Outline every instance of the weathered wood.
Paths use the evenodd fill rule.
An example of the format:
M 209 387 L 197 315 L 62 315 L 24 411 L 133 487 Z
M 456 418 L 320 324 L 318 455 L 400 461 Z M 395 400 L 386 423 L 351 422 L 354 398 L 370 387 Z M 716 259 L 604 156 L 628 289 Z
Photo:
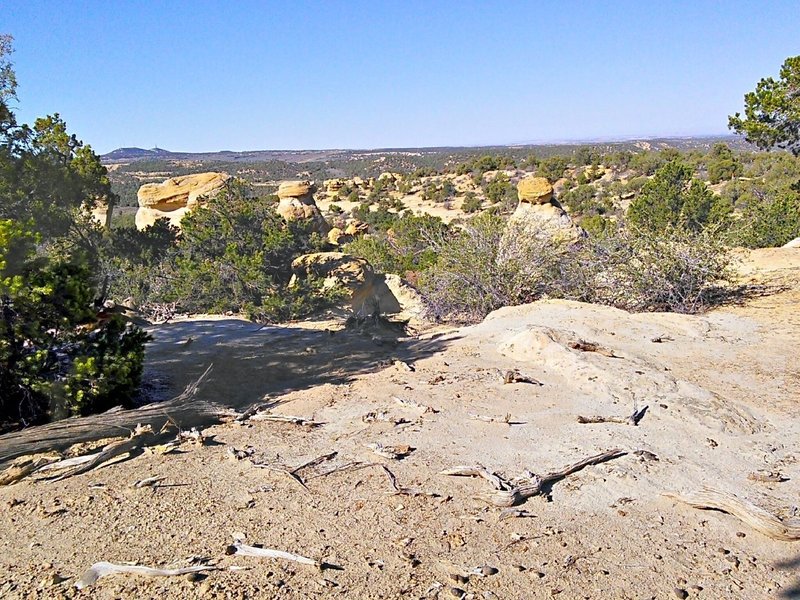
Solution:
M 183 428 L 204 427 L 219 422 L 229 411 L 219 405 L 204 401 L 196 401 L 194 397 L 199 385 L 210 371 L 210 366 L 199 379 L 190 385 L 179 395 L 171 400 L 147 405 L 140 408 L 127 410 L 113 409 L 105 413 L 84 417 L 71 418 L 40 426 L 35 426 L 0 436 L 0 468 L 19 457 L 53 451 L 62 451 L 74 444 L 112 437 L 128 437 L 138 424 L 150 425 L 155 432 L 159 431 L 168 419 Z
M 495 489 L 492 493 L 481 494 L 480 498 L 497 507 L 511 507 L 520 504 L 529 498 L 544 493 L 548 485 L 564 478 L 588 466 L 602 463 L 626 455 L 628 452 L 618 449 L 614 449 L 579 461 L 560 470 L 540 476 L 534 474 L 528 479 L 528 483 L 513 485 L 482 467 L 458 467 L 440 472 L 444 475 L 459 475 L 480 476 L 489 482 Z
M 611 423 L 626 424 L 637 426 L 648 410 L 648 406 L 646 406 L 640 410 L 635 411 L 628 417 L 606 416 L 592 416 L 588 417 L 580 416 L 577 417 L 577 422 L 583 424 Z
M 687 496 L 671 493 L 664 493 L 665 496 L 699 509 L 709 509 L 722 511 L 735 517 L 757 531 L 773 539 L 785 541 L 795 541 L 800 540 L 800 520 L 783 521 L 762 508 L 731 493 L 705 487 L 700 490 L 692 493 Z

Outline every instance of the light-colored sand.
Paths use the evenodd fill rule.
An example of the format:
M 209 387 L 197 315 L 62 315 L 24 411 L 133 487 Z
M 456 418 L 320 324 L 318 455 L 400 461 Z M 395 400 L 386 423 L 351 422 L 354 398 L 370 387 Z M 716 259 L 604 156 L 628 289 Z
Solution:
M 458 587 L 477 598 L 673 598 L 678 587 L 694 598 L 781 598 L 797 592 L 800 543 L 772 541 L 726 514 L 694 510 L 662 496 L 663 492 L 688 492 L 707 485 L 736 493 L 788 519 L 800 503 L 800 360 L 800 249 L 748 252 L 742 270 L 748 278 L 784 289 L 696 317 L 667 314 L 634 315 L 604 307 L 555 300 L 502 309 L 474 328 L 428 332 L 395 345 L 382 337 L 311 327 L 262 328 L 236 319 L 203 319 L 158 326 L 149 354 L 148 380 L 175 391 L 214 362 L 214 370 L 199 395 L 239 409 L 266 396 L 276 404 L 275 412 L 312 418 L 325 424 L 313 429 L 277 423 L 221 424 L 207 429 L 214 443 L 163 456 L 145 455 L 58 483 L 24 482 L 0 490 L 0 597 L 193 598 L 454 598 Z M 544 473 L 610 448 L 647 451 L 588 468 L 553 485 L 548 498 L 532 498 L 521 506 L 535 516 L 498 521 L 500 510 L 474 498 L 489 488 L 484 481 L 438 476 L 444 467 L 479 463 L 511 479 L 529 470 Z M 189 556 L 209 556 L 223 565 L 248 565 L 250 571 L 214 572 L 198 583 L 182 578 L 148 579 L 133 575 L 110 576 L 80 594 L 70 586 L 91 563 L 102 560 L 160 566 L 175 564 Z M 322 571 L 292 563 L 224 555 L 235 531 L 247 534 L 247 541 L 320 559 L 343 569 Z M 339 452 L 333 460 L 305 471 L 307 490 L 284 474 L 226 457 L 228 447 L 253 448 L 259 461 L 294 466 L 331 451 Z M 352 461 L 379 462 L 389 467 L 401 486 L 439 495 L 394 496 L 387 476 L 378 466 L 313 478 L 313 473 Z M 625 416 L 648 405 L 640 426 L 577 423 L 577 415 Z M 410 444 L 415 450 L 401 462 L 376 457 L 364 444 Z M 499 569 L 498 574 L 458 582 L 450 575 L 483 564 Z M 499 373 L 515 368 L 543 384 L 503 384 Z M 787 481 L 763 484 L 747 478 L 758 470 L 779 471 Z M 135 480 L 164 476 L 165 488 L 131 488 Z M 409 423 L 365 422 L 362 417 L 373 410 Z M 469 415 L 510 416 L 511 425 L 474 420 Z M 611 352 L 587 352 L 571 348 L 580 339 Z M 424 413 L 393 398 L 415 401 L 439 411 Z M 71 579 L 53 584 L 54 572 Z

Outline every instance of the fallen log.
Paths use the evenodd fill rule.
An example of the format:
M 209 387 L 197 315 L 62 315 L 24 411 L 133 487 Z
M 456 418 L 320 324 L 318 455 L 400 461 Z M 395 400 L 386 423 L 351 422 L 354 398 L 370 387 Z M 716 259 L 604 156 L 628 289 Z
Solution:
M 800 520 L 783 521 L 762 508 L 731 493 L 705 487 L 687 496 L 674 493 L 666 493 L 662 495 L 699 509 L 718 510 L 733 516 L 757 531 L 773 539 L 785 541 L 795 541 L 800 540 Z
M 210 371 L 210 366 L 197 380 L 188 386 L 181 394 L 170 400 L 128 410 L 114 409 L 104 413 L 85 417 L 75 417 L 40 426 L 35 426 L 0 436 L 0 467 L 4 467 L 18 457 L 56 451 L 62 451 L 77 443 L 89 442 L 104 438 L 128 436 L 138 425 L 150 425 L 157 433 L 168 420 L 185 429 L 206 427 L 219 421 L 230 412 L 220 405 L 204 401 L 198 402 L 194 398 L 198 388 Z

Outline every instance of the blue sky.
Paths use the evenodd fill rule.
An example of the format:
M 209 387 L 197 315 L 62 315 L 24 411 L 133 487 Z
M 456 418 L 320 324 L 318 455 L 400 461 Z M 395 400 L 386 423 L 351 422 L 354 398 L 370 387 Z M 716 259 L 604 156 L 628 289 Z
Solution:
M 58 111 L 74 133 L 101 153 L 123 146 L 157 147 L 186 151 L 482 145 L 637 136 L 718 134 L 726 131 L 727 115 L 741 109 L 743 96 L 763 76 L 776 75 L 784 58 L 800 54 L 800 0 L 702 1 L 515 2 L 429 1 L 368 2 L 112 0 L 74 1 L 0 0 L 0 32 L 15 36 L 14 62 L 19 82 L 17 116 L 23 122 Z

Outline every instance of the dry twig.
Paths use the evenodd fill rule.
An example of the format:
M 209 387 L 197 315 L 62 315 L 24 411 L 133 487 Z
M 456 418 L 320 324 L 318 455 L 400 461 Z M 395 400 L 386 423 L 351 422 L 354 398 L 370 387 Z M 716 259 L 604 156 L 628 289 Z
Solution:
M 637 426 L 645 414 L 648 409 L 648 405 L 641 409 L 642 410 L 635 411 L 628 417 L 606 416 L 592 416 L 588 417 L 580 416 L 577 417 L 577 422 L 584 424 L 607 423 L 616 423 Z

